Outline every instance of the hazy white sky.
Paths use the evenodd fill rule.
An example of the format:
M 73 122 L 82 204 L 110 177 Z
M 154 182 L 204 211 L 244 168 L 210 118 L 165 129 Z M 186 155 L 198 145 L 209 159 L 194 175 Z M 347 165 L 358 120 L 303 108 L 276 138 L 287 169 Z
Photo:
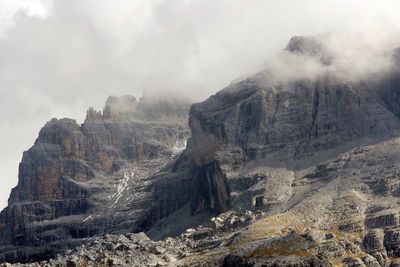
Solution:
M 106 97 L 111 94 L 117 95 L 130 94 L 141 96 L 143 92 L 154 95 L 184 95 L 195 100 L 200 100 L 215 92 L 239 76 L 256 71 L 269 57 L 282 49 L 292 35 L 307 35 L 325 32 L 339 32 L 350 29 L 367 32 L 373 40 L 383 29 L 399 30 L 400 22 L 400 2 L 396 0 L 251 0 L 60 0 L 0 0 L 0 129 L 0 208 L 4 207 L 11 189 L 17 183 L 18 165 L 24 151 L 32 145 L 44 123 L 53 117 L 70 117 L 82 122 L 86 109 L 90 106 L 101 109 Z

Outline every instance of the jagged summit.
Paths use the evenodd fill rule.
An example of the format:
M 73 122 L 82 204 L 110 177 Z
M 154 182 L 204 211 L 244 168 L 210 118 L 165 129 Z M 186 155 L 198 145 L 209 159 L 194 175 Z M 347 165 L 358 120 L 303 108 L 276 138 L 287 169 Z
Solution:
M 97 111 L 90 107 L 87 112 L 86 121 L 97 120 L 101 119 L 104 120 L 131 120 L 154 121 L 159 121 L 171 119 L 181 120 L 188 118 L 186 112 L 190 105 L 186 101 L 172 99 L 168 100 L 163 100 L 148 98 L 142 98 L 138 101 L 134 96 L 126 95 L 121 97 L 111 96 L 106 100 L 103 112 Z
M 123 96 L 119 98 L 115 97 L 116 96 L 111 96 L 106 100 L 105 107 L 103 113 L 103 118 L 106 119 L 120 119 L 120 117 L 123 117 L 128 118 L 133 117 L 136 108 L 137 102 L 136 98 L 134 96 L 130 96 L 126 95 L 128 96 Z
M 285 49 L 285 50 L 290 52 L 294 54 L 299 54 L 308 56 L 313 57 L 319 59 L 323 63 L 328 65 L 331 61 L 333 56 L 329 50 L 325 45 L 325 40 L 327 36 L 325 35 L 320 35 L 316 36 L 295 36 L 291 38 Z

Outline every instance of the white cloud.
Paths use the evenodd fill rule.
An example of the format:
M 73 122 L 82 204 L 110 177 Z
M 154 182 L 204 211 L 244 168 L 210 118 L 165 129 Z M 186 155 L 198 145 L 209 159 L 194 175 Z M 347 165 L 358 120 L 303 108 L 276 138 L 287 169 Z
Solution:
M 369 31 L 371 40 L 378 38 L 381 28 L 390 26 L 394 30 L 399 30 L 400 18 L 396 13 L 400 7 L 399 1 L 345 0 L 252 0 L 201 0 L 143 0 L 139 1 L 123 0 L 116 1 L 104 0 L 1 0 L 0 5 L 0 43 L 0 111 L 2 115 L 0 126 L 2 152 L 0 156 L 1 168 L 0 207 L 4 206 L 11 187 L 17 180 L 17 165 L 21 158 L 22 152 L 31 146 L 41 126 L 52 117 L 71 117 L 82 120 L 86 107 L 93 106 L 99 109 L 108 95 L 134 94 L 139 97 L 144 90 L 147 94 L 184 95 L 200 100 L 220 89 L 238 76 L 258 70 L 264 61 L 281 50 L 292 35 L 305 35 L 350 29 Z

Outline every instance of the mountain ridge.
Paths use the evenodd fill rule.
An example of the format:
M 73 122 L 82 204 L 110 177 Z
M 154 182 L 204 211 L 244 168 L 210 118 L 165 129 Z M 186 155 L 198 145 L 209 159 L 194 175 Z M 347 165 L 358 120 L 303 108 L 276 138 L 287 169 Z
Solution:
M 36 256 L 40 258 L 61 250 L 70 242 L 74 245 L 80 238 L 108 232 L 119 225 L 121 229 L 135 227 L 135 220 L 134 212 L 143 212 L 139 203 L 121 204 L 123 196 L 132 202 L 134 197 L 127 194 L 130 186 L 143 194 L 141 201 L 152 201 L 146 197 L 152 189 L 146 180 L 152 172 L 156 172 L 176 156 L 177 151 L 183 150 L 188 134 L 185 118 L 189 104 L 174 102 L 162 102 L 154 103 L 143 100 L 138 102 L 134 97 L 125 96 L 120 98 L 110 97 L 106 102 L 103 114 L 92 109 L 88 110 L 85 122 L 81 126 L 71 119 L 52 119 L 42 128 L 33 147 L 24 154 L 19 170 L 19 182 L 10 195 L 9 204 L 1 213 L 1 243 L 2 261 L 26 260 Z M 131 222 L 124 226 L 123 217 L 131 217 Z M 115 209 L 127 214 L 113 215 Z M 131 209 L 128 213 L 124 205 L 131 205 Z M 97 211 L 97 218 L 91 217 Z M 134 180 L 143 181 L 135 184 Z

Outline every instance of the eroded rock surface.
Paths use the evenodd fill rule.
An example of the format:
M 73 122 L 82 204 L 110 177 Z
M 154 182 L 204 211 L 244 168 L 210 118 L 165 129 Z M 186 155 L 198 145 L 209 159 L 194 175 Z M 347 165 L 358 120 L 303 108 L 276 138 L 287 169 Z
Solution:
M 137 101 L 132 95 L 119 98 L 110 96 L 102 113 L 89 108 L 86 119 L 81 126 L 71 119 L 52 119 L 41 130 L 34 146 L 25 153 L 19 167 L 19 183 L 12 191 L 7 208 L 3 210 L 0 216 L 0 261 L 22 261 L 47 257 L 76 243 L 81 238 L 113 232 L 135 231 L 138 227 L 138 219 L 146 212 L 153 200 L 153 185 L 156 179 L 153 174 L 164 168 L 179 155 L 186 145 L 186 141 L 190 135 L 187 125 L 188 104 L 177 102 L 165 102 Z M 174 211 L 183 204 L 171 202 L 172 207 L 162 207 L 160 213 L 166 209 Z M 190 197 L 183 188 L 181 198 L 186 199 Z
M 190 139 L 186 124 L 185 109 L 166 104 L 154 106 L 130 97 L 110 98 L 102 114 L 90 109 L 85 123 L 80 126 L 70 120 L 51 121 L 41 132 L 35 146 L 25 154 L 20 171 L 20 183 L 10 196 L 10 206 L 1 213 L 0 220 L 3 259 L 27 260 L 34 245 L 41 249 L 39 255 L 46 257 L 47 248 L 59 244 L 55 236 L 79 241 L 79 246 L 72 250 L 65 251 L 54 259 L 40 262 L 44 266 L 124 266 L 128 265 L 213 266 L 398 266 L 400 255 L 400 226 L 399 222 L 400 200 L 400 131 L 400 77 L 396 50 L 392 54 L 394 67 L 388 72 L 371 75 L 360 80 L 344 79 L 333 72 L 324 72 L 319 75 L 282 81 L 270 71 L 263 71 L 231 85 L 201 103 L 192 105 L 189 114 Z M 310 57 L 326 66 L 335 65 L 335 58 L 317 37 L 296 37 L 291 39 L 284 52 Z M 127 234 L 136 231 L 146 231 L 151 240 L 141 235 Z M 106 233 L 114 234 L 102 237 Z

